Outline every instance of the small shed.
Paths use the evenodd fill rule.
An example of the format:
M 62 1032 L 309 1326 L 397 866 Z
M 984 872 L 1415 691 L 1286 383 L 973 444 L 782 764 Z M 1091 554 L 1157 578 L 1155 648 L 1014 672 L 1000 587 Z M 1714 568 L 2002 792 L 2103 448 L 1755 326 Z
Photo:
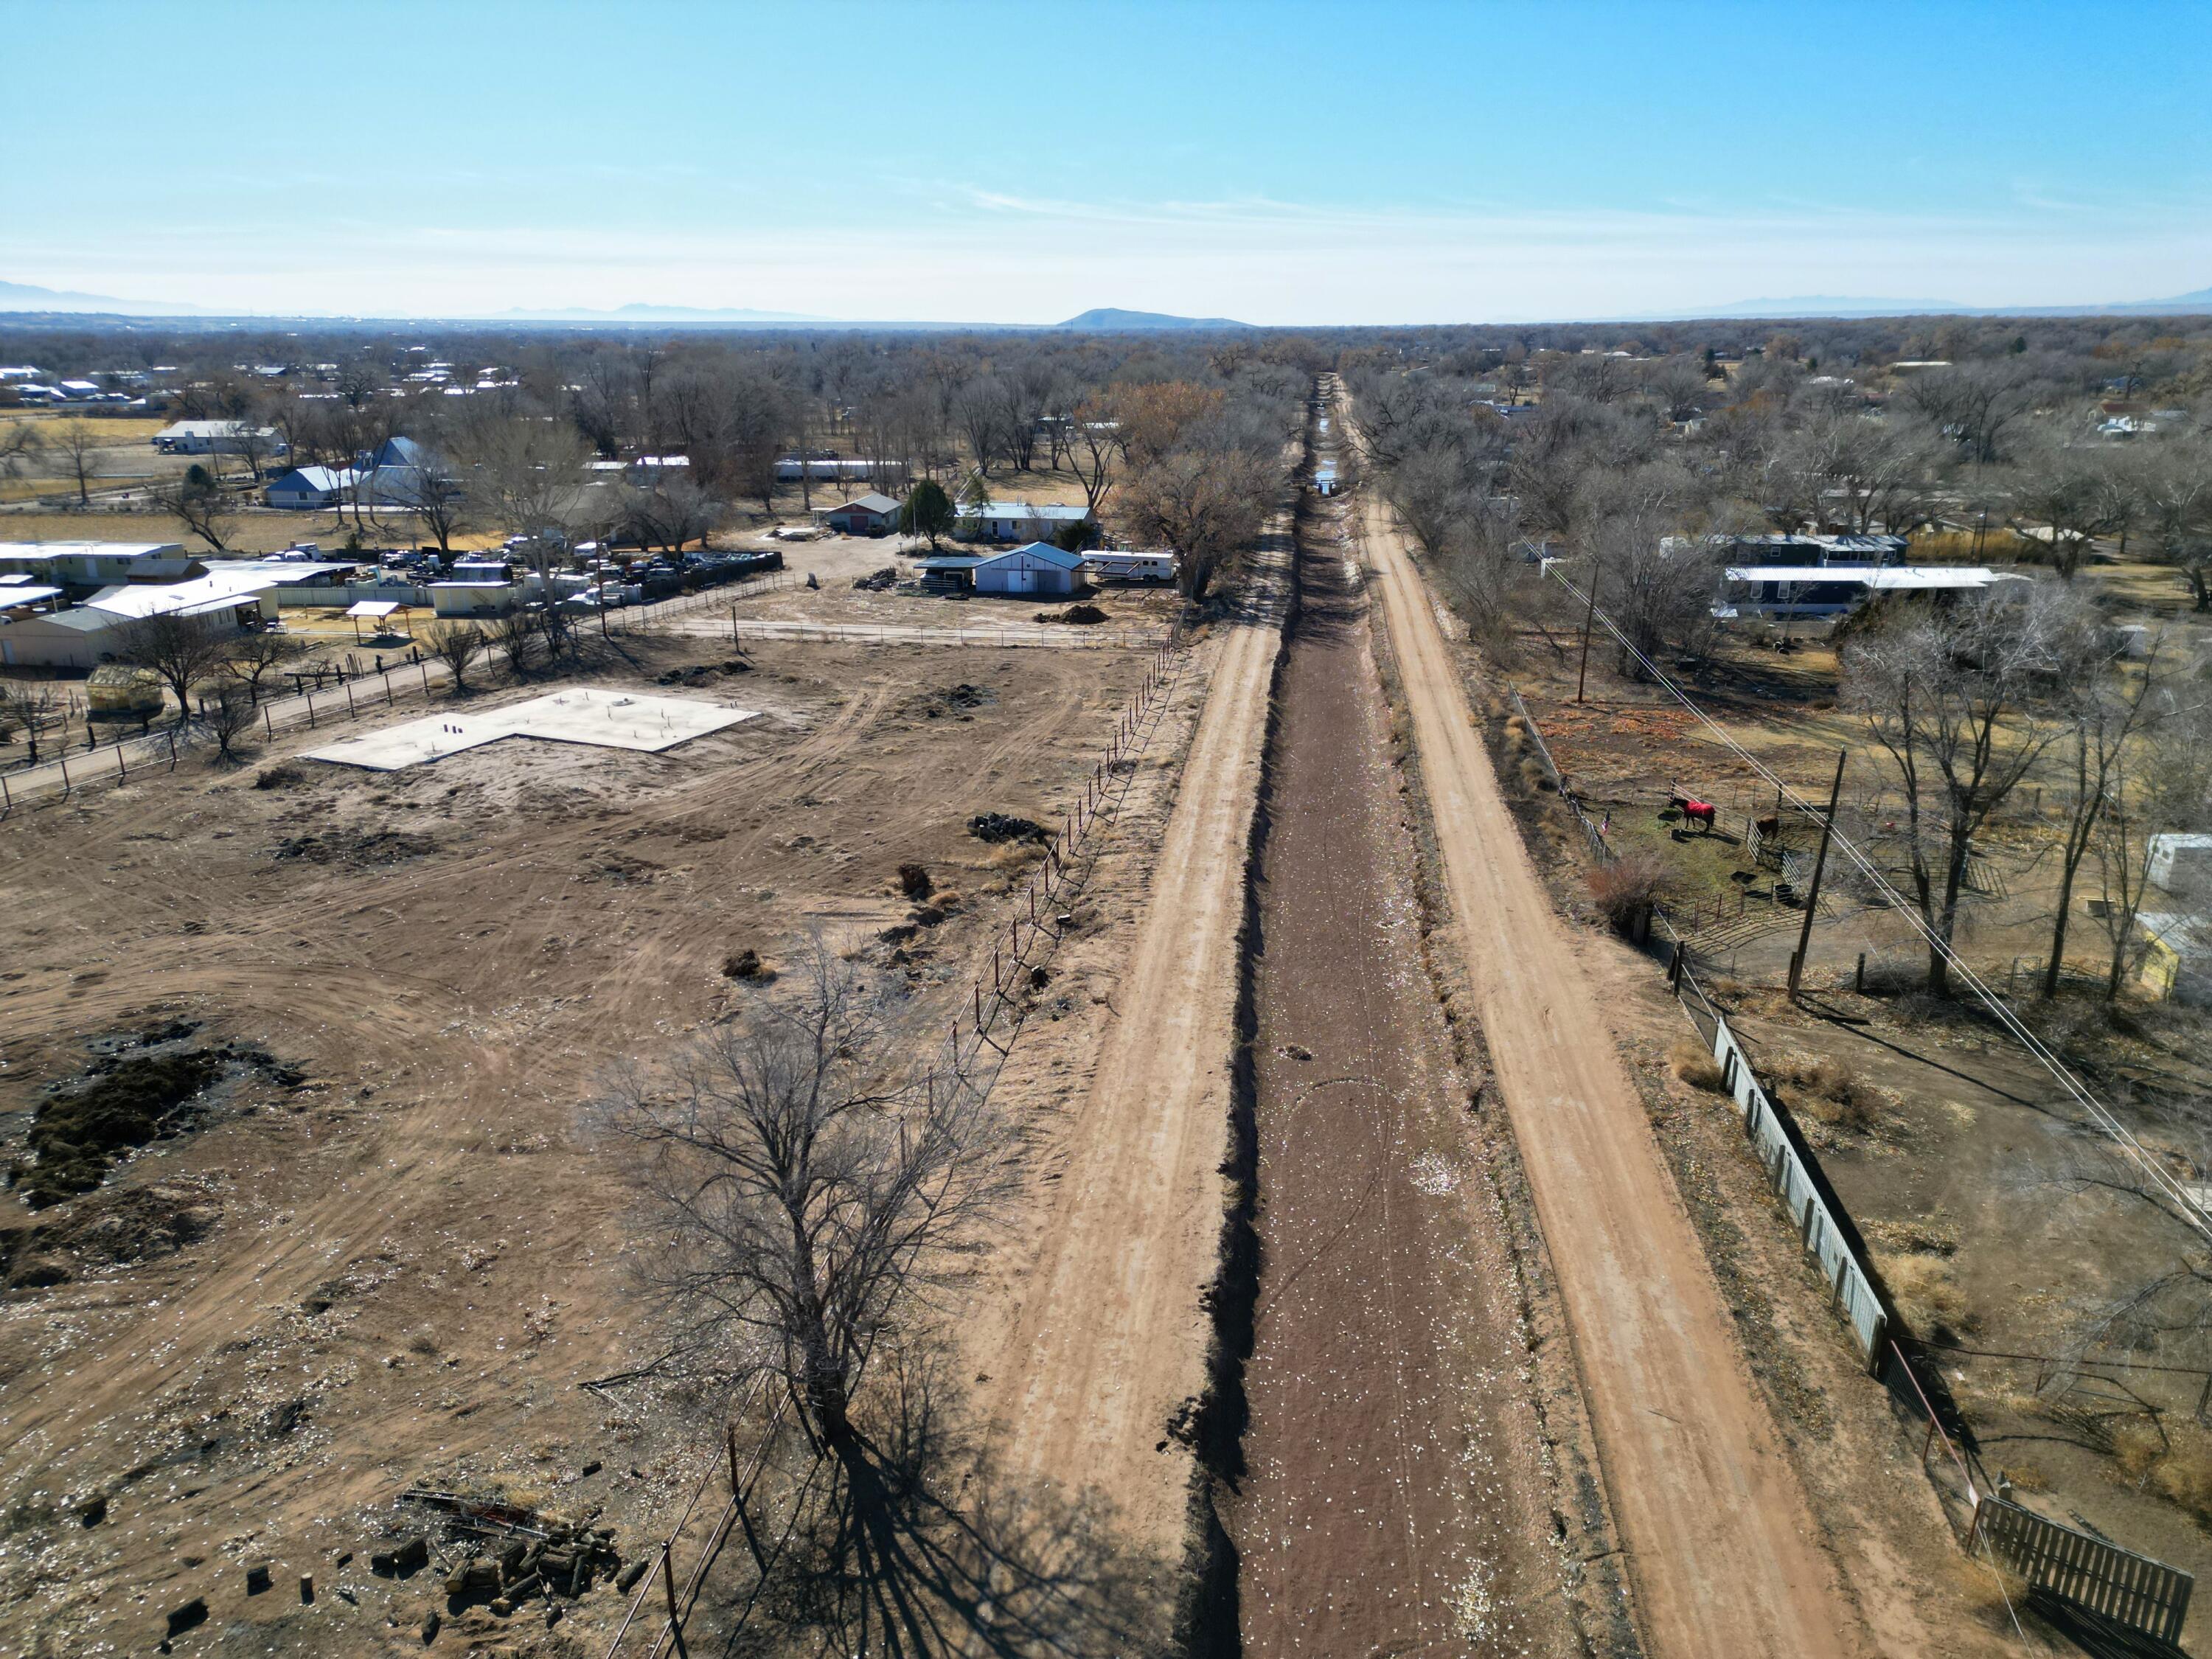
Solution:
M 87 679 L 87 697 L 91 714 L 112 717 L 137 717 L 158 715 L 165 707 L 163 684 L 159 674 L 150 668 L 112 663 L 95 667 Z
M 434 614 L 440 618 L 491 617 L 502 616 L 513 609 L 520 594 L 516 584 L 507 581 L 445 580 L 428 584 Z
M 1017 596 L 1068 596 L 1075 591 L 1084 557 L 1042 542 L 1034 542 L 977 562 L 972 568 L 971 578 L 975 592 Z
M 361 624 L 364 620 L 374 623 L 380 634 L 390 632 L 396 624 L 392 619 L 408 610 L 408 606 L 398 601 L 379 600 L 362 600 L 352 605 L 344 614 L 353 623 L 356 641 L 361 638 Z
M 896 531 L 902 506 L 896 500 L 880 493 L 871 492 L 823 513 L 823 522 L 841 534 L 879 537 Z
M 2154 996 L 2188 1006 L 2202 1006 L 2212 1003 L 2212 944 L 2204 919 L 2176 914 L 2144 912 L 2136 920 L 2146 938 L 2146 951 L 2139 980 Z
M 2212 885 L 2212 835 L 2196 833 L 2165 833 L 2150 836 L 2148 848 L 2148 872 L 2150 882 L 2170 893 L 2194 892 Z

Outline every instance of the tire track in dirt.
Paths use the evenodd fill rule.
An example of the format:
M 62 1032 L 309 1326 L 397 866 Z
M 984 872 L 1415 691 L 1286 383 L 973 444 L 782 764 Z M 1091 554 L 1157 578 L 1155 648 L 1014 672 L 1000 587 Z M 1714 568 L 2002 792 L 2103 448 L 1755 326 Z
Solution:
M 1602 1474 L 1628 1556 L 1638 1625 L 1651 1652 L 1672 1659 L 1722 1655 L 1841 1656 L 1863 1650 L 1863 1639 L 1818 1547 L 1808 1506 L 1736 1348 L 1734 1330 L 1607 1028 L 1596 993 L 1534 868 L 1500 793 L 1424 582 L 1375 496 L 1362 503 L 1362 538 L 1400 661 L 1454 915 L 1488 1047 L 1559 1281 L 1599 1444 Z

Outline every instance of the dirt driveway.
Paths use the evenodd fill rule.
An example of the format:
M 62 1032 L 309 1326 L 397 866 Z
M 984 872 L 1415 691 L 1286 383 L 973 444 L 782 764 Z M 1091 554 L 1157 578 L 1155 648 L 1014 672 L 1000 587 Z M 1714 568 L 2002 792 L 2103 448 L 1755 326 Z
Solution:
M 1815 1540 L 1809 1510 L 1737 1353 L 1733 1330 L 1607 1028 L 1602 1006 L 1521 842 L 1475 726 L 1425 586 L 1376 498 L 1364 501 L 1363 544 L 1402 670 L 1449 890 L 1485 1034 L 1559 1279 L 1600 1445 L 1606 1486 L 1629 1554 L 1640 1631 L 1657 1656 L 1843 1656 L 1866 1647 Z

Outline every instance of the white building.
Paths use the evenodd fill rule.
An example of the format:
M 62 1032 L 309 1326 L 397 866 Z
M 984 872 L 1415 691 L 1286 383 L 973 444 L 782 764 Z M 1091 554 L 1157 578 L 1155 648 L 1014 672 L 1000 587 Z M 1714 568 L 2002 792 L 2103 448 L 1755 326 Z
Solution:
M 91 590 L 125 582 L 171 582 L 204 574 L 205 567 L 180 544 L 88 542 L 0 543 L 0 574 L 20 574 L 67 588 Z
M 1027 543 L 1048 540 L 1071 526 L 1089 523 L 1091 514 L 1084 506 L 990 501 L 977 504 L 966 504 L 958 508 L 954 533 L 964 538 L 1003 542 Z
M 266 568 L 216 570 L 183 581 L 167 584 L 124 584 L 102 590 L 83 602 L 83 609 L 103 611 L 128 620 L 175 614 L 227 617 L 246 629 L 277 615 L 276 582 Z
M 255 427 L 243 422 L 226 420 L 174 422 L 153 436 L 154 447 L 164 453 L 243 453 L 251 448 L 267 457 L 280 458 L 289 453 L 289 447 L 273 427 Z
M 2165 833 L 2150 836 L 2148 848 L 2148 874 L 2150 881 L 2168 892 L 2194 894 L 2212 886 L 2212 835 L 2196 833 Z
M 1846 614 L 1876 597 L 1914 596 L 1936 598 L 1979 592 L 2001 584 L 2026 583 L 2026 577 L 1999 573 L 1984 567 L 1819 565 L 1729 567 L 1723 574 L 1720 598 L 1711 613 L 1721 621 L 1751 617 L 1774 618 L 1825 618 Z

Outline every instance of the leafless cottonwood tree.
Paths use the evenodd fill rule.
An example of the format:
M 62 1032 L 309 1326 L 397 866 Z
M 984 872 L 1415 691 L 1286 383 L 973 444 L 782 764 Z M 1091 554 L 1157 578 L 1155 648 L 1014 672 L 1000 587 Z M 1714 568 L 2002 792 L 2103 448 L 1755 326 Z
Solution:
M 307 655 L 313 648 L 309 641 L 268 628 L 238 636 L 229 643 L 222 660 L 224 669 L 244 687 L 251 704 L 258 704 L 262 682 L 271 673 Z
M 8 480 L 26 475 L 44 449 L 44 439 L 39 428 L 27 421 L 16 421 L 0 428 L 0 480 Z
M 468 690 L 465 675 L 483 654 L 488 641 L 483 629 L 471 622 L 449 621 L 434 625 L 425 633 L 424 639 L 434 656 L 446 665 L 451 676 L 453 694 L 459 696 Z
M 246 685 L 234 683 L 222 685 L 202 714 L 202 726 L 216 738 L 218 757 L 224 760 L 235 760 L 234 744 L 254 728 L 258 716 L 257 707 Z
M 2080 606 L 2060 643 L 2062 720 L 2070 720 L 2070 732 L 2058 745 L 2063 769 L 2059 799 L 2067 817 L 2058 847 L 2060 880 L 2041 994 L 2053 998 L 2058 992 L 2075 889 L 2083 863 L 2097 843 L 2105 813 L 2132 770 L 2133 750 L 2149 737 L 2168 698 L 2158 666 L 2159 646 L 2155 642 L 2138 676 L 2128 673 L 2094 615 Z
M 658 1066 L 620 1073 L 599 1103 L 598 1117 L 640 1195 L 641 1273 L 672 1335 L 663 1368 L 726 1388 L 773 1376 L 790 1388 L 818 1438 L 843 1458 L 854 1455 L 853 1393 L 861 1366 L 878 1338 L 913 1315 L 916 1295 L 945 1279 L 959 1246 L 988 1218 L 1005 1189 L 999 1131 L 982 1098 L 957 1080 L 904 1081 L 890 1009 L 873 988 L 817 944 L 781 982 Z
M 89 505 L 88 483 L 98 475 L 100 453 L 106 447 L 99 429 L 93 422 L 80 417 L 60 422 L 52 428 L 49 445 L 64 474 L 70 478 L 77 489 L 80 507 Z
M 2107 1001 L 2116 1000 L 2124 980 L 2142 964 L 2148 944 L 2136 925 L 2152 891 L 2149 876 L 2151 838 L 2164 831 L 2199 831 L 2212 821 L 2212 702 L 2193 688 L 2185 691 L 2161 690 L 2142 718 L 2136 740 L 2115 750 L 2106 791 L 2106 805 L 2097 818 L 2094 847 L 2104 907 L 2096 917 L 2107 943 L 2105 994 Z
M 236 507 L 231 497 L 210 475 L 190 473 L 149 492 L 157 509 L 176 518 L 189 533 L 197 537 L 217 552 L 227 551 L 227 538 L 236 517 Z
M 2041 756 L 2055 733 L 2035 707 L 2035 691 L 2055 667 L 2052 604 L 2045 593 L 2010 594 L 2000 589 L 1938 611 L 1898 617 L 1852 641 L 1843 653 L 1843 700 L 1861 715 L 1901 786 L 1910 873 L 1920 915 L 1930 932 L 1929 985 L 1939 994 L 1948 992 L 1948 958 L 1974 838 Z
M 173 612 L 137 619 L 118 630 L 112 654 L 120 663 L 149 669 L 159 676 L 180 708 L 180 721 L 192 717 L 192 688 L 220 672 L 237 638 L 234 629 L 206 617 Z

